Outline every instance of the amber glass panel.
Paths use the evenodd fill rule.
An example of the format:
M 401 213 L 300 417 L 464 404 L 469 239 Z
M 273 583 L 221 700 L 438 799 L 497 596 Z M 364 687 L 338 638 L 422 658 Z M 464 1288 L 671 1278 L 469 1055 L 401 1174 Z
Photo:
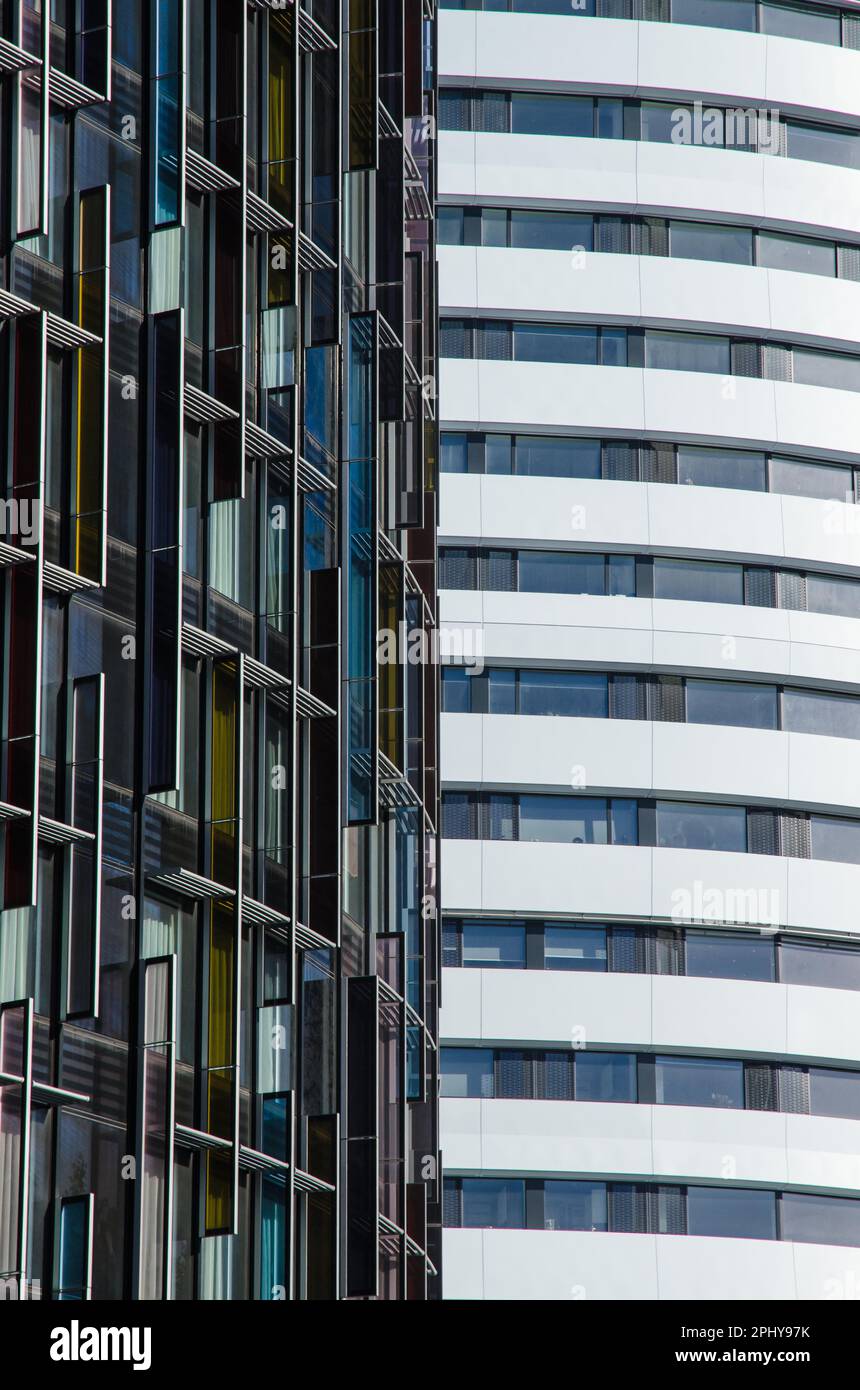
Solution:
M 234 1009 L 235 923 L 232 909 L 220 904 L 213 904 L 211 908 L 209 939 L 207 1130 L 220 1138 L 232 1140 L 234 1124 Z M 233 1184 L 232 1155 L 224 1152 L 209 1152 L 206 1161 L 205 1219 L 207 1232 L 222 1231 L 232 1226 Z
M 238 786 L 236 764 L 237 713 L 236 670 L 231 664 L 218 663 L 213 666 L 212 679 L 211 789 L 211 875 L 217 882 L 236 887 L 236 843 Z

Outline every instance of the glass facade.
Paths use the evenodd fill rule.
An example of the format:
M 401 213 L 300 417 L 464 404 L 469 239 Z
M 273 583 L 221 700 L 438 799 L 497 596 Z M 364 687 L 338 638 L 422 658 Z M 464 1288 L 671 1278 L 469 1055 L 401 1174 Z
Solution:
M 441 1183 L 437 1119 L 437 665 L 405 660 L 406 637 L 432 655 L 436 620 L 435 17 L 433 0 L 316 0 L 305 7 L 272 0 L 0 0 L 0 459 L 4 477 L 0 577 L 4 617 L 0 836 L 0 1274 L 29 1299 L 241 1300 L 438 1298 Z

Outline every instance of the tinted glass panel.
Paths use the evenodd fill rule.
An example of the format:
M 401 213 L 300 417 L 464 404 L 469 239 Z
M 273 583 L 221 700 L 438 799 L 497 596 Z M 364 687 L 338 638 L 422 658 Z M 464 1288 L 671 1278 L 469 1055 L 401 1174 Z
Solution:
M 607 967 L 606 930 L 600 927 L 567 927 L 546 925 L 544 933 L 544 963 L 546 969 L 604 972 Z
M 728 374 L 731 368 L 729 339 L 688 333 L 676 333 L 647 330 L 645 336 L 645 365 L 650 368 Z
M 757 237 L 757 264 L 766 267 L 836 277 L 836 256 L 835 245 L 809 238 L 762 232 Z
M 701 681 L 689 678 L 686 684 L 687 720 L 691 723 L 711 724 L 770 729 L 777 729 L 777 692 L 775 687 L 735 682 Z
M 589 327 L 576 328 L 550 324 L 514 325 L 514 359 L 521 361 L 545 362 L 593 365 L 597 363 L 597 330 Z
M 605 1184 L 562 1180 L 547 1180 L 544 1184 L 544 1228 L 550 1230 L 607 1231 L 607 1197 Z
M 511 247 L 561 250 L 569 252 L 578 247 L 591 251 L 593 243 L 593 220 L 589 215 L 575 216 L 570 214 L 541 211 L 515 210 L 510 212 L 510 243 Z
M 637 1098 L 636 1077 L 636 1057 L 631 1054 L 593 1053 L 583 1052 L 577 1054 L 575 1065 L 575 1095 L 577 1101 L 616 1102 L 635 1103 Z
M 466 921 L 463 926 L 463 966 L 479 968 L 525 969 L 525 930 L 524 926 L 490 923 L 475 923 Z
M 670 247 L 672 257 L 709 260 L 727 263 L 751 265 L 753 261 L 753 234 L 751 229 L 726 227 L 721 225 L 678 221 L 670 221 Z
M 852 697 L 802 690 L 786 690 L 782 697 L 783 726 L 785 730 L 849 738 L 860 739 L 860 700 Z
M 860 821 L 835 817 L 823 817 L 812 815 L 810 819 L 812 858 L 849 863 L 860 863 Z
M 463 1227 L 524 1228 L 525 1194 L 523 1181 L 514 1179 L 475 1179 L 463 1178 L 462 1183 Z
M 849 467 L 808 463 L 799 460 L 772 458 L 770 462 L 770 490 L 776 493 L 853 502 L 853 470 Z
M 860 138 L 854 132 L 788 121 L 786 125 L 787 137 L 787 152 L 790 157 L 856 168 L 860 166 Z
M 703 1058 L 659 1057 L 655 1058 L 656 1102 L 662 1104 L 715 1107 L 720 1108 L 744 1108 L 744 1085 L 743 1062 Z
M 773 981 L 775 977 L 774 945 L 770 939 L 750 935 L 742 937 L 706 932 L 687 931 L 685 944 L 686 972 L 689 976 L 760 981 Z
M 796 346 L 792 351 L 793 365 L 793 378 L 796 382 L 827 387 L 834 389 L 856 391 L 860 390 L 860 359 L 837 353 L 831 353 Z
M 807 595 L 807 603 L 809 611 L 852 617 L 860 617 L 860 583 L 854 580 L 834 578 L 821 575 L 808 575 L 806 583 Z
M 524 671 L 520 673 L 519 688 L 520 712 L 524 714 L 606 718 L 608 714 L 608 680 L 606 676 L 552 671 Z
M 658 558 L 653 561 L 654 595 L 658 598 L 741 604 L 744 600 L 743 569 L 738 565 Z
M 514 93 L 512 97 L 512 132 L 517 133 L 590 137 L 593 133 L 593 102 L 591 97 L 581 97 L 562 95 L 538 95 Z
M 770 1239 L 776 1239 L 776 1202 L 774 1193 L 751 1190 L 701 1187 L 689 1187 L 687 1193 L 687 1230 L 690 1235 Z
M 456 1048 L 443 1048 L 441 1052 L 441 1093 L 442 1097 L 467 1098 L 492 1098 L 494 1091 L 493 1082 L 494 1070 L 492 1049 Z
M 520 839 L 526 841 L 602 844 L 607 844 L 607 805 L 605 800 L 600 798 L 524 795 L 520 799 Z
M 516 672 L 512 670 L 497 669 L 487 672 L 487 712 L 497 714 L 512 714 L 516 712 Z
M 780 1198 L 781 1239 L 835 1245 L 860 1245 L 860 1201 L 807 1194 L 783 1193 Z
M 672 0 L 672 22 L 741 30 L 751 32 L 756 31 L 756 9 L 755 0 Z
M 810 1099 L 810 1113 L 816 1115 L 860 1119 L 860 1074 L 829 1068 L 810 1068 L 809 1073 Z
M 768 34 L 837 45 L 841 43 L 841 29 L 839 13 L 835 10 L 831 11 L 817 5 L 788 5 L 764 3 L 761 8 L 761 32 Z
M 469 712 L 471 708 L 471 678 L 463 668 L 446 668 L 442 674 L 442 706 L 443 712 Z
M 743 807 L 683 803 L 657 802 L 657 846 L 744 852 L 746 848 L 746 813 Z
M 583 554 L 579 555 L 537 551 L 522 551 L 519 557 L 519 588 L 521 592 L 583 594 L 603 595 L 604 591 L 604 560 L 602 555 Z
M 790 941 L 779 943 L 779 958 L 780 979 L 783 983 L 811 986 L 860 990 L 860 950 Z
M 678 447 L 678 483 L 762 491 L 766 489 L 766 462 L 764 454 L 740 451 L 718 450 L 683 445 Z
M 464 245 L 464 213 L 462 208 L 438 207 L 437 233 L 439 244 Z
M 531 476 L 546 476 L 599 479 L 601 475 L 601 452 L 599 440 L 578 440 L 520 435 L 516 437 L 515 470 L 517 474 Z

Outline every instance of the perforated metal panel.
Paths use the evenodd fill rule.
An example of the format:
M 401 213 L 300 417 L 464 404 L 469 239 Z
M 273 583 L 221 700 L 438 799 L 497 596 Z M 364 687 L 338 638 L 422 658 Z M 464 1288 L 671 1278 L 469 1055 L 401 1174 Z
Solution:
M 860 281 L 860 247 L 854 246 L 839 246 L 837 250 L 837 267 L 839 277 L 855 281 Z
M 653 677 L 649 679 L 647 696 L 648 718 L 657 722 L 683 722 L 685 717 L 685 700 L 683 684 L 680 677 Z
M 477 131 L 502 133 L 510 131 L 510 99 L 506 93 L 485 92 L 475 96 L 473 100 L 473 129 Z
M 479 588 L 486 591 L 511 592 L 516 591 L 516 552 L 504 550 L 487 550 L 480 553 L 479 570 L 480 577 Z
M 510 324 L 503 322 L 483 321 L 476 325 L 474 331 L 475 344 L 474 353 L 475 357 L 486 360 L 511 360 L 513 353 L 513 336 Z
M 639 446 L 629 444 L 606 444 L 602 445 L 601 457 L 602 461 L 602 475 L 605 480 L 628 481 L 639 481 Z
M 731 361 L 732 375 L 750 378 L 760 378 L 762 374 L 762 361 L 761 346 L 758 342 L 742 341 L 736 341 L 731 344 Z
M 856 50 L 860 50 L 860 15 L 843 13 L 842 18 L 842 43 L 845 48 Z
M 747 812 L 747 844 L 749 853 L 776 855 L 778 851 L 778 830 L 776 816 L 773 811 L 752 809 Z
M 642 447 L 640 456 L 642 481 L 669 484 L 677 483 L 678 476 L 676 446 L 672 444 L 657 444 Z
M 439 93 L 439 126 L 441 130 L 464 131 L 472 130 L 472 99 L 470 93 L 455 89 L 442 89 Z
M 464 320 L 452 319 L 442 319 L 440 323 L 439 348 L 441 357 L 465 359 L 473 357 L 472 328 Z
M 780 571 L 778 578 L 778 595 L 780 608 L 802 611 L 807 611 L 807 596 L 805 575 L 790 571 Z
M 773 1111 L 778 1108 L 776 1075 L 775 1067 L 766 1063 L 748 1063 L 745 1067 L 744 1079 L 745 1085 L 745 1105 L 747 1109 Z
M 478 588 L 478 567 L 476 554 L 473 550 L 453 547 L 439 550 L 439 589 L 474 590 Z
M 595 228 L 595 248 L 598 252 L 610 254 L 625 254 L 630 252 L 631 246 L 631 229 L 629 221 L 620 217 L 601 216 L 598 221 Z
M 610 971 L 620 973 L 644 973 L 644 961 L 640 960 L 637 940 L 640 934 L 631 928 L 611 928 L 608 937 L 608 967 Z
M 443 798 L 442 809 L 442 833 L 444 837 L 455 839 L 477 839 L 477 806 L 468 793 L 446 793 Z
M 809 1080 L 807 1071 L 801 1067 L 784 1065 L 779 1068 L 778 1079 L 778 1108 L 782 1113 L 809 1113 Z
M 597 0 L 596 11 L 597 16 L 602 17 L 621 19 L 629 19 L 633 17 L 633 0 Z
M 620 1184 L 610 1184 L 609 1195 L 609 1227 L 611 1232 L 634 1233 L 646 1233 L 648 1229 L 648 1208 L 646 1191 L 640 1185 Z
M 521 1052 L 504 1051 L 497 1054 L 494 1061 L 494 1094 L 496 1098 L 527 1099 L 533 1098 L 532 1059 Z
M 767 344 L 762 346 L 762 375 L 765 379 L 780 381 L 793 381 L 793 364 L 792 349 L 778 344 Z
M 442 963 L 444 967 L 462 967 L 462 935 L 458 924 L 444 922 L 442 928 Z
M 514 797 L 497 794 L 492 794 L 481 806 L 481 837 L 486 839 L 512 841 L 518 839 L 518 806 Z
M 686 1234 L 686 1192 L 680 1187 L 661 1185 L 648 1191 L 648 1228 L 650 1232 L 662 1234 Z
M 811 846 L 810 825 L 808 817 L 789 812 L 779 812 L 779 853 L 788 857 L 811 858 Z
M 540 1074 L 540 1091 L 535 1090 L 542 1098 L 553 1100 L 573 1100 L 574 1094 L 573 1053 L 549 1052 L 539 1059 L 539 1072 L 536 1076 L 536 1084 Z
M 463 1219 L 462 1198 L 462 1189 L 460 1183 L 449 1179 L 444 1182 L 443 1191 L 443 1226 L 451 1228 L 461 1228 Z
M 615 675 L 610 678 L 610 717 L 614 719 L 643 719 L 647 717 L 646 706 L 646 682 L 633 675 Z
M 776 606 L 776 588 L 774 572 L 770 568 L 762 567 L 746 567 L 744 574 L 744 600 L 747 605 L 755 606 L 772 607 Z

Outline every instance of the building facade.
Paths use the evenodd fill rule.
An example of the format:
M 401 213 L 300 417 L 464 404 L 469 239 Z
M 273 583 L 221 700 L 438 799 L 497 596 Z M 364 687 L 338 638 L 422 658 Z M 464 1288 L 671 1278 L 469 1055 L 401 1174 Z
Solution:
M 429 0 L 0 0 L 0 450 L 5 488 L 0 570 L 3 614 L 0 973 L 0 1275 L 5 1296 L 35 1299 L 420 1299 L 438 1296 L 436 667 L 377 660 L 379 629 L 432 634 L 436 616 L 434 16 Z
M 453 661 L 443 676 L 443 920 L 442 1103 L 446 1297 L 588 1299 L 857 1299 L 860 1272 L 860 458 L 860 6 L 717 0 L 518 0 L 440 14 L 441 620 Z

